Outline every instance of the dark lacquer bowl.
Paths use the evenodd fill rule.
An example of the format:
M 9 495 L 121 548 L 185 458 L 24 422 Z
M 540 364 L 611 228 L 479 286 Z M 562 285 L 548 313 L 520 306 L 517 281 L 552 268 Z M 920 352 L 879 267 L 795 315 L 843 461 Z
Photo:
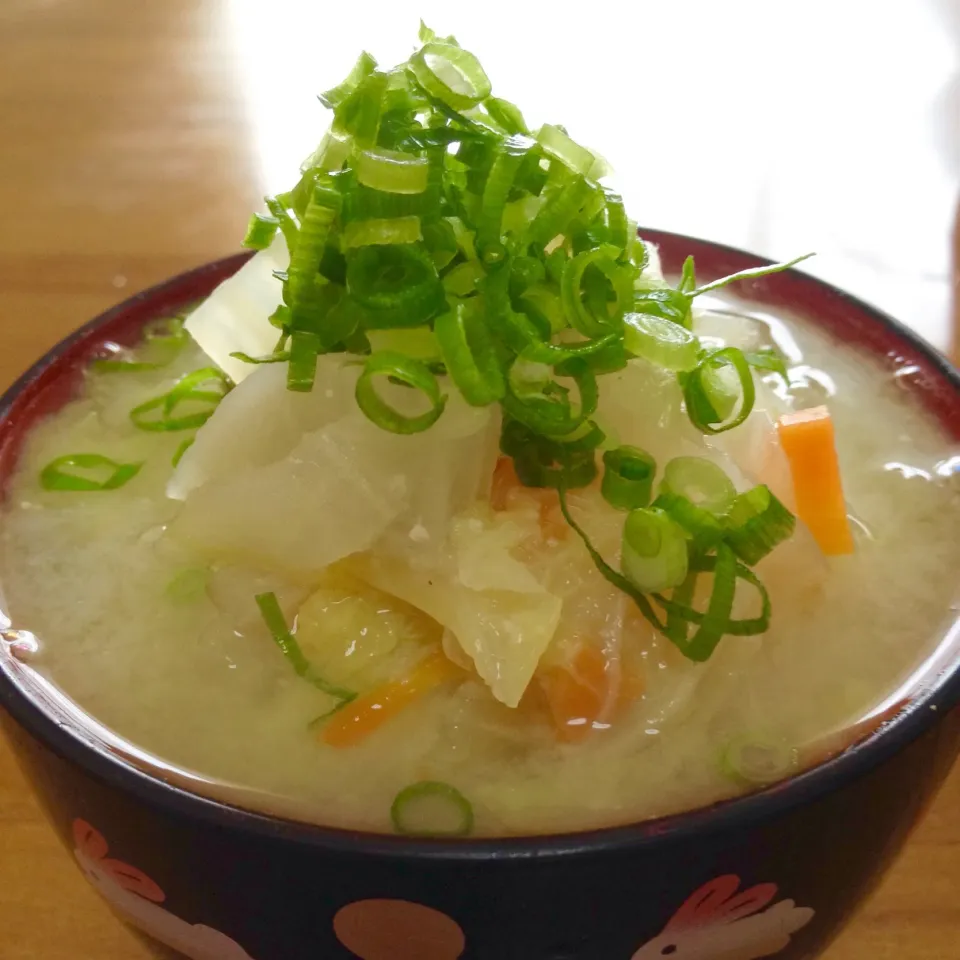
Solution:
M 338 960 L 482 960 L 735 960 L 811 958 L 829 941 L 880 876 L 946 774 L 960 747 L 960 665 L 951 636 L 933 654 L 912 701 L 855 745 L 794 779 L 749 796 L 666 819 L 587 833 L 506 840 L 426 841 L 319 828 L 241 810 L 194 795 L 137 769 L 88 729 L 17 661 L 17 634 L 8 632 L 0 644 L 0 719 L 55 828 L 87 876 L 122 918 L 160 943 L 198 960 Z M 240 254 L 188 273 L 136 296 L 83 327 L 49 353 L 7 392 L 0 411 L 0 476 L 9 476 L 30 425 L 65 403 L 79 386 L 84 366 L 105 340 L 134 343 L 144 322 L 202 298 L 245 261 Z M 767 308 L 795 311 L 868 348 L 891 369 L 915 368 L 899 380 L 952 435 L 960 440 L 960 376 L 910 332 L 863 304 L 808 276 L 793 271 L 740 285 L 739 295 Z M 748 253 L 651 230 L 643 235 L 659 244 L 665 269 L 673 273 L 692 252 L 701 278 L 709 279 L 765 263 Z

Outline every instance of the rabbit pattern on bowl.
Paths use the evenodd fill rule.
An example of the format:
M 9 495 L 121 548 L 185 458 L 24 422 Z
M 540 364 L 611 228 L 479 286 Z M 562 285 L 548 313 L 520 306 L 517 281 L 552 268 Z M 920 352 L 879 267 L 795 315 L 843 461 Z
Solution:
M 709 882 L 697 890 L 677 911 L 659 935 L 635 952 L 631 960 L 659 960 L 665 956 L 677 960 L 758 960 L 773 956 L 789 946 L 791 937 L 814 917 L 814 909 L 796 906 L 793 900 L 787 899 L 771 904 L 778 892 L 777 884 L 763 883 L 739 892 L 740 878 L 734 875 L 724 875 Z
M 160 887 L 140 870 L 108 856 L 109 848 L 106 839 L 95 829 L 81 818 L 73 821 L 74 856 L 88 880 L 121 918 L 160 942 L 193 960 L 253 960 L 246 951 L 225 934 L 201 924 L 191 924 L 159 906 L 167 899 Z

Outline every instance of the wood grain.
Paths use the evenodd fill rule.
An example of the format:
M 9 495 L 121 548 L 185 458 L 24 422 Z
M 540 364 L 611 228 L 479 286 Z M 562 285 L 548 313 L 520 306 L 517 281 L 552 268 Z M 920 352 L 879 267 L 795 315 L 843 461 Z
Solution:
M 5 384 L 65 333 L 122 297 L 185 268 L 232 251 L 259 192 L 245 108 L 237 93 L 237 66 L 222 32 L 222 3 L 178 0 L 148 3 L 137 0 L 0 0 L 0 316 L 2 320 L 0 383 Z M 45 824 L 5 745 L 0 744 L 0 956 L 4 960 L 65 960 L 71 958 L 138 960 L 149 955 L 92 894 Z M 955 897 L 960 885 L 960 774 L 958 770 L 884 885 L 828 953 L 828 960 L 946 960 L 960 956 L 960 916 Z

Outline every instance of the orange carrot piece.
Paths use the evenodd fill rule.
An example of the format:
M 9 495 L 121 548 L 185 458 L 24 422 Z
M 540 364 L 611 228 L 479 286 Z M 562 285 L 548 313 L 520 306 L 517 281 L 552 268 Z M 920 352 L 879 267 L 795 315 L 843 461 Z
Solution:
M 512 458 L 501 456 L 498 460 L 492 478 L 490 496 L 490 503 L 493 510 L 499 512 L 507 509 L 511 492 L 522 485 L 517 475 Z
M 829 555 L 848 554 L 853 552 L 854 544 L 847 515 L 835 442 L 833 421 L 827 406 L 819 407 L 783 415 L 778 422 L 780 442 L 789 463 L 794 486 L 798 515 L 808 526 L 823 552 Z
M 548 488 L 533 488 L 524 486 L 517 475 L 512 458 L 500 456 L 493 474 L 490 493 L 490 504 L 493 510 L 498 512 L 506 510 L 521 496 L 538 505 L 539 513 L 539 523 L 541 538 L 546 541 L 562 540 L 568 536 L 570 528 L 566 523 L 560 510 L 559 497 L 556 490 Z
M 417 700 L 445 682 L 455 678 L 461 671 L 441 653 L 434 653 L 421 662 L 409 675 L 399 680 L 388 682 L 358 697 L 336 712 L 322 728 L 321 739 L 328 744 L 337 747 L 347 747 L 359 744 Z
M 644 685 L 641 677 L 622 671 L 615 692 L 611 691 L 611 678 L 607 673 L 608 663 L 602 651 L 592 646 L 584 646 L 577 652 L 570 665 L 550 668 L 539 679 L 546 698 L 550 714 L 559 738 L 569 742 L 580 740 L 593 730 L 609 707 L 608 700 L 612 692 L 616 698 L 611 713 L 617 712 L 643 693 Z

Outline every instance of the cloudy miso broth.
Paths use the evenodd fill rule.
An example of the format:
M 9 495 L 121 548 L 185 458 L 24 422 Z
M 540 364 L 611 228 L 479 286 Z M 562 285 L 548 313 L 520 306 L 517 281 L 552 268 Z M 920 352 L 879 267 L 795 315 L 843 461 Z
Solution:
M 285 364 L 263 364 L 226 393 L 206 425 L 166 431 L 138 428 L 129 412 L 174 388 L 184 375 L 210 366 L 210 358 L 191 342 L 156 369 L 90 370 L 82 395 L 32 431 L 8 488 L 2 526 L 2 591 L 12 624 L 38 638 L 26 662 L 92 717 L 145 754 L 209 782 L 208 793 L 330 825 L 392 832 L 391 806 L 405 789 L 427 781 L 449 786 L 471 805 L 476 835 L 543 833 L 623 823 L 697 807 L 790 774 L 819 756 L 817 748 L 882 705 L 933 649 L 955 604 L 959 501 L 949 465 L 955 449 L 889 372 L 798 318 L 788 321 L 790 388 L 773 372 L 755 371 L 757 404 L 741 428 L 711 437 L 690 426 L 676 379 L 642 358 L 606 376 L 595 420 L 612 445 L 641 447 L 657 461 L 657 484 L 673 458 L 695 457 L 723 466 L 739 494 L 765 482 L 790 511 L 798 510 L 789 468 L 777 446 L 777 420 L 795 410 L 826 405 L 832 418 L 855 550 L 828 555 L 804 523 L 754 567 L 770 598 L 770 627 L 752 636 L 723 635 L 710 656 L 698 663 L 649 623 L 630 596 L 603 577 L 559 508 L 556 492 L 518 484 L 500 452 L 500 417 L 451 396 L 434 428 L 408 437 L 387 433 L 365 419 L 354 403 L 358 366 L 347 353 L 320 357 L 312 392 L 287 391 Z M 50 489 L 39 481 L 44 468 L 65 455 L 94 451 L 118 465 L 143 464 L 134 476 L 110 490 Z M 567 493 L 571 515 L 611 565 L 619 561 L 623 516 L 603 498 L 599 479 Z M 749 352 L 772 342 L 764 320 L 703 313 L 697 331 Z M 415 832 L 458 828 L 438 797 L 419 796 L 402 825 Z M 301 670 L 279 647 L 271 611 L 291 631 L 308 666 Z M 743 620 L 760 616 L 760 596 L 739 581 L 733 614 Z M 711 590 L 707 572 L 689 601 L 703 610 Z M 126 360 L 155 360 L 156 344 L 148 341 Z M 185 418 L 205 403 L 192 394 L 175 414 Z M 373 724 L 360 708 L 366 701 L 388 717 Z M 95 474 L 66 463 L 69 476 Z

